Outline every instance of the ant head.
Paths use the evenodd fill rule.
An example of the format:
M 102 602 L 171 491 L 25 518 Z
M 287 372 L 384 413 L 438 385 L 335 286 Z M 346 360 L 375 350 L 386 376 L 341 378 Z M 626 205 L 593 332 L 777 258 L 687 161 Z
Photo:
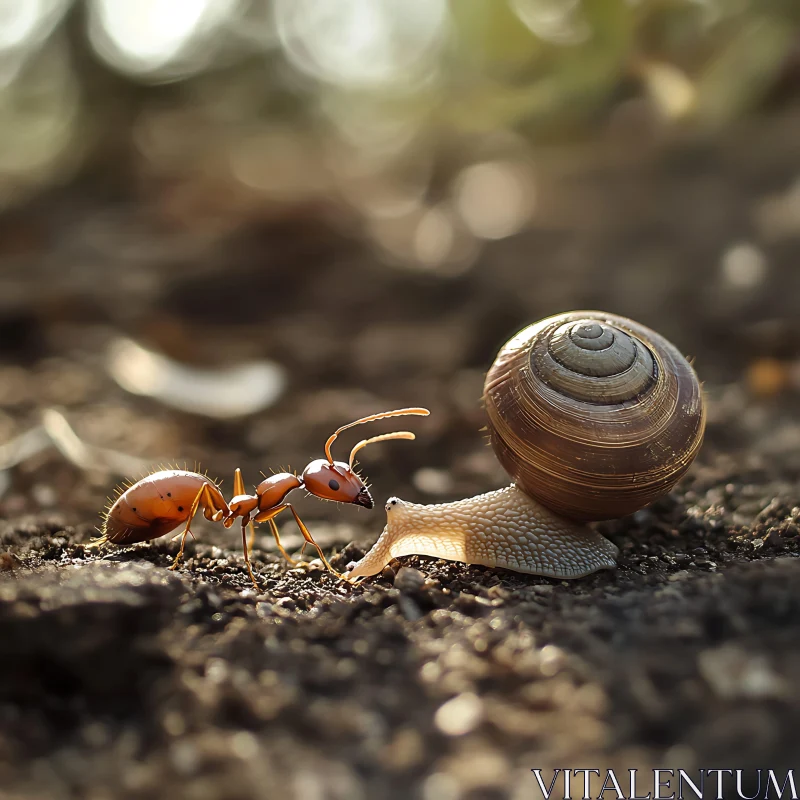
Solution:
M 321 498 L 339 502 L 356 504 L 370 509 L 374 507 L 374 502 L 365 484 L 353 469 L 354 459 L 357 452 L 368 444 L 394 439 L 415 439 L 414 434 L 404 431 L 384 434 L 360 441 L 351 451 L 348 463 L 334 461 L 331 454 L 331 446 L 339 434 L 346 429 L 363 423 L 385 418 L 404 415 L 429 415 L 428 409 L 419 408 L 408 408 L 374 414 L 360 419 L 339 428 L 327 441 L 325 447 L 326 458 L 313 461 L 305 468 L 302 477 L 305 488 L 311 493 Z
M 357 474 L 345 462 L 336 462 L 330 463 L 325 459 L 320 459 L 311 462 L 304 470 L 302 477 L 305 488 L 317 497 L 343 503 L 350 503 L 370 509 L 374 507 L 374 502 L 366 486 Z

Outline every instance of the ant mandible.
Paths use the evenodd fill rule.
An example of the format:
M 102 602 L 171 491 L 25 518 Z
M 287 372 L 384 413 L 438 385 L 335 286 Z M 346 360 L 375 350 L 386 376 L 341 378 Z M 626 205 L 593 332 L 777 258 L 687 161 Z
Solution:
M 236 519 L 240 518 L 245 563 L 255 588 L 260 589 L 248 558 L 255 534 L 253 523 L 268 522 L 279 551 L 291 565 L 296 563 L 287 553 L 281 543 L 275 517 L 287 508 L 291 512 L 305 541 L 315 547 L 325 567 L 337 577 L 341 577 L 331 566 L 292 505 L 284 500 L 291 491 L 301 488 L 322 499 L 373 508 L 374 503 L 366 485 L 353 468 L 355 454 L 368 444 L 396 439 L 414 440 L 414 434 L 408 431 L 388 433 L 362 440 L 353 447 L 347 463 L 332 460 L 331 446 L 340 433 L 352 427 L 384 418 L 408 415 L 428 416 L 429 410 L 422 408 L 405 408 L 370 415 L 342 426 L 331 435 L 325 445 L 325 458 L 310 462 L 300 476 L 286 472 L 270 475 L 259 484 L 252 495 L 246 494 L 240 468 L 235 470 L 232 500 L 226 503 L 218 485 L 206 476 L 195 472 L 174 469 L 158 471 L 136 482 L 119 495 L 106 512 L 100 537 L 92 543 L 98 546 L 108 542 L 123 545 L 147 541 L 163 536 L 185 522 L 179 550 L 170 569 L 175 570 L 179 565 L 193 518 L 201 507 L 206 519 L 231 527 Z M 251 533 L 249 547 L 246 534 L 248 525 Z

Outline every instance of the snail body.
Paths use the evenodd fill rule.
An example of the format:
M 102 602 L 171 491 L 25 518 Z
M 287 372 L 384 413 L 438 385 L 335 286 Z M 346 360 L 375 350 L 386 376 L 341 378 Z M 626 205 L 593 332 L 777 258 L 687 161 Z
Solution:
M 392 497 L 386 505 L 387 527 L 369 552 L 347 575 L 352 578 L 378 573 L 393 557 L 416 554 L 561 578 L 576 578 L 615 565 L 617 547 L 590 528 L 555 514 L 512 485 L 505 488 L 456 502 L 432 505 L 418 505 Z
M 511 487 L 453 503 L 422 506 L 392 498 L 387 505 L 387 526 L 376 544 L 347 574 L 352 578 L 375 574 L 393 557 L 415 553 L 560 578 L 575 578 L 615 565 L 616 546 L 586 526 L 585 521 L 615 518 L 636 511 L 668 492 L 689 468 L 702 443 L 706 416 L 701 387 L 690 364 L 671 343 L 646 327 L 626 318 L 597 311 L 579 311 L 554 316 L 526 327 L 504 345 L 487 374 L 483 390 L 491 445 L 513 482 Z

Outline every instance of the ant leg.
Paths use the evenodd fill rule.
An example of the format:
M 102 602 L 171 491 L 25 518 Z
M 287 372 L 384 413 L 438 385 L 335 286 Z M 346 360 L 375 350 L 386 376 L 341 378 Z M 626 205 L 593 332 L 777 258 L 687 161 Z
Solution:
M 246 493 L 242 476 L 241 469 L 237 468 L 234 473 L 233 494 L 235 496 L 245 495 Z
M 248 571 L 250 577 L 256 590 L 260 592 L 261 589 L 253 573 L 249 557 L 246 532 L 248 523 L 252 526 L 248 516 L 242 518 L 241 528 L 244 558 Z
M 174 560 L 172 565 L 169 569 L 175 571 L 178 567 L 181 559 L 183 555 L 187 536 L 192 534 L 190 527 L 194 517 L 201 505 L 207 508 L 216 509 L 217 504 L 208 487 L 205 483 L 198 493 L 193 502 L 188 515 L 186 525 L 182 533 L 177 535 L 182 536 L 179 551 Z
M 321 560 L 327 569 L 331 573 L 340 578 L 342 577 L 338 572 L 331 567 L 319 545 L 317 544 L 293 507 L 289 502 L 283 505 L 290 510 L 304 538 L 307 543 L 313 545 L 316 549 Z
M 291 504 L 287 503 L 283 503 L 279 505 L 263 511 L 256 515 L 255 522 L 265 522 L 270 521 L 282 511 L 287 508 L 291 511 L 306 542 L 313 545 L 316 549 L 322 562 L 328 570 L 337 577 L 343 577 L 331 567 L 324 555 L 321 549 L 317 544 Z M 289 559 L 281 545 L 277 535 L 276 528 L 273 528 L 273 533 L 281 551 L 290 562 L 295 563 Z
M 239 499 L 236 505 L 237 510 L 237 514 L 241 514 L 249 508 L 252 510 L 247 513 L 247 517 L 257 506 L 257 498 L 247 495 L 245 489 L 241 469 L 237 468 L 234 473 L 233 488 L 233 497 Z M 248 545 L 249 549 L 253 551 L 256 533 L 253 524 L 251 520 L 249 524 L 250 534 Z M 249 503 L 242 504 L 241 499 L 243 497 L 253 501 L 252 507 Z M 226 525 L 232 525 L 233 519 L 229 517 Z
M 250 537 L 249 535 L 248 545 L 250 550 L 253 550 L 255 541 L 256 533 L 254 525 L 252 521 L 249 523 Z
M 280 535 L 276 524 L 274 518 L 287 507 L 285 503 L 278 506 L 258 513 L 255 517 L 255 523 L 268 522 L 277 546 L 280 552 L 286 560 L 291 566 L 295 566 L 298 562 L 289 556 L 282 544 L 280 539 Z
M 270 518 L 268 521 L 277 546 L 280 552 L 286 560 L 291 566 L 295 566 L 297 563 L 286 551 L 281 543 L 278 529 L 276 524 L 274 518 Z
M 173 563 L 169 569 L 173 571 L 177 569 L 184 552 L 185 544 L 187 536 L 191 533 L 190 528 L 191 523 L 200 506 L 200 501 L 206 488 L 205 484 L 200 490 L 192 503 L 185 527 L 181 534 L 177 534 L 181 537 L 181 543 L 178 553 L 173 561 Z

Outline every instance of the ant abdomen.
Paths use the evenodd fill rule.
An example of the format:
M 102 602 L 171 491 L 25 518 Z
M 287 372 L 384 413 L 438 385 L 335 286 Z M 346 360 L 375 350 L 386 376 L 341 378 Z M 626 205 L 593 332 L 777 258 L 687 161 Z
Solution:
M 218 488 L 206 475 L 182 470 L 162 470 L 146 477 L 131 486 L 119 495 L 106 514 L 101 540 L 119 544 L 132 544 L 157 538 L 170 532 L 188 520 L 193 511 L 193 505 L 204 485 L 208 485 L 208 490 L 219 502 L 221 507 L 225 507 L 225 502 Z

